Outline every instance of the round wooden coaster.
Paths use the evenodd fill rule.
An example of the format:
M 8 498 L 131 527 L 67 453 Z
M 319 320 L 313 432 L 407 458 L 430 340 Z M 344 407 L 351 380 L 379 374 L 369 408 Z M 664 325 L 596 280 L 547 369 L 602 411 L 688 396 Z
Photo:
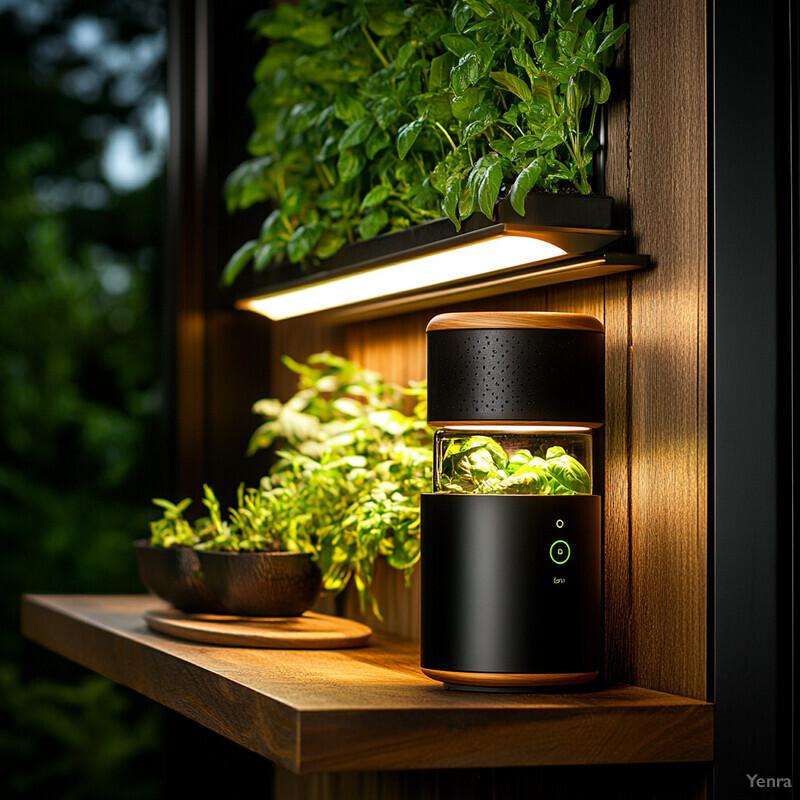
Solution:
M 367 644 L 372 632 L 367 625 L 349 619 L 331 616 L 309 611 L 298 617 L 250 618 L 209 614 L 188 614 L 173 610 L 146 611 L 143 616 L 149 628 L 154 631 L 190 641 L 218 645 L 283 649 L 335 649 L 361 647 Z

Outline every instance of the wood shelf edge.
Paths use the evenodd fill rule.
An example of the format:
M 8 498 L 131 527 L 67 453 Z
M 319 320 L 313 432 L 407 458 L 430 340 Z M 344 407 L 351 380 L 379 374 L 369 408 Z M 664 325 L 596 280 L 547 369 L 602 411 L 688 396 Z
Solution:
M 159 652 L 156 670 L 155 660 L 134 641 L 121 636 L 111 627 L 98 624 L 88 627 L 85 622 L 52 606 L 49 600 L 64 597 L 60 595 L 23 594 L 21 606 L 21 627 L 23 635 L 40 645 L 141 694 L 296 773 L 300 770 L 298 742 L 299 718 L 298 711 L 266 697 L 255 715 L 249 691 L 207 670 L 193 665 L 177 655 Z M 207 695 L 226 697 L 237 724 L 234 728 L 232 721 L 210 712 L 183 692 L 174 692 L 173 683 L 185 682 L 187 675 L 191 675 L 194 688 Z M 251 735 L 259 724 L 264 705 L 273 707 L 268 710 L 272 726 L 266 739 Z M 142 630 L 147 628 L 142 620 Z
M 448 692 L 414 671 L 415 649 L 408 641 L 378 635 L 375 647 L 346 651 L 270 651 L 197 645 L 160 636 L 148 630 L 140 616 L 144 608 L 160 603 L 155 598 L 25 595 L 22 604 L 22 632 L 31 639 L 158 702 L 296 773 L 328 771 L 491 767 L 711 761 L 713 757 L 713 705 L 703 701 L 617 684 L 595 692 L 551 695 L 491 695 Z M 293 680 L 313 658 L 305 679 Z M 332 678 L 323 677 L 326 664 Z

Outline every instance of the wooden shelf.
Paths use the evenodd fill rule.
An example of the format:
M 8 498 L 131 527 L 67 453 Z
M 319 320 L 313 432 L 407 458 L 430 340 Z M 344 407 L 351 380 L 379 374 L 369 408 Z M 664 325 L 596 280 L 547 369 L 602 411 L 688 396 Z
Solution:
M 151 698 L 295 772 L 705 761 L 713 758 L 713 707 L 705 702 L 618 684 L 582 693 L 490 694 L 451 692 L 423 676 L 418 667 L 418 644 L 399 638 L 375 635 L 372 645 L 360 649 L 315 651 L 243 649 L 193 644 L 152 633 L 141 620 L 143 611 L 165 607 L 150 596 L 59 596 L 33 595 L 23 597 L 22 626 L 25 636 Z

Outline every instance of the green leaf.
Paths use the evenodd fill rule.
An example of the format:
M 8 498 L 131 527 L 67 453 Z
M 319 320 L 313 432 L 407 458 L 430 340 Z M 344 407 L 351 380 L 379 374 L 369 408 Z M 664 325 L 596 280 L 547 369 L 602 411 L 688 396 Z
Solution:
M 545 133 L 540 141 L 538 148 L 540 152 L 544 153 L 560 145 L 564 140 L 562 135 L 558 131 L 552 130 Z
M 594 54 L 597 41 L 597 30 L 592 26 L 585 33 L 580 46 L 580 52 L 589 55 Z
M 390 145 L 391 140 L 387 131 L 376 127 L 368 138 L 365 144 L 365 154 L 369 160 L 373 160 L 376 154 Z
M 494 205 L 498 198 L 503 179 L 503 171 L 502 166 L 499 160 L 495 159 L 490 162 L 484 169 L 478 183 L 478 187 L 477 191 L 479 208 L 488 219 L 494 219 Z
M 312 20 L 294 30 L 291 36 L 295 39 L 318 48 L 324 47 L 330 43 L 331 39 L 331 30 L 327 23 L 322 20 Z
M 466 182 L 463 183 L 461 193 L 459 200 L 459 216 L 463 220 L 472 215 L 478 206 L 477 186 L 482 173 L 476 165 L 470 172 Z
M 343 246 L 347 244 L 347 239 L 345 235 L 337 233 L 331 230 L 326 230 L 321 236 L 314 251 L 314 255 L 321 259 L 329 258 L 339 251 Z
M 250 240 L 242 245 L 230 258 L 224 268 L 222 275 L 222 284 L 229 287 L 251 259 L 258 246 L 258 241 L 254 240 Z
M 530 191 L 536 184 L 541 174 L 541 160 L 535 159 L 519 173 L 511 189 L 509 197 L 513 209 L 521 216 L 525 216 L 525 201 Z
M 322 231 L 322 227 L 318 224 L 300 225 L 294 232 L 286 246 L 286 252 L 288 257 L 291 262 L 296 263 L 300 261 L 308 255 L 315 246 L 321 235 Z
M 586 71 L 582 73 L 581 78 L 586 79 L 588 72 L 592 77 L 592 88 L 591 90 L 593 99 L 599 104 L 604 104 L 609 98 L 611 89 L 609 81 L 602 69 L 595 61 L 586 58 L 581 61 L 581 68 Z
M 528 85 L 520 77 L 504 71 L 490 72 L 490 77 L 497 83 L 510 91 L 525 102 L 529 102 L 532 98 L 532 93 Z
M 512 145 L 512 141 L 506 137 L 499 137 L 501 138 L 494 139 L 489 142 L 489 146 L 503 157 L 511 159 L 514 155 Z
M 338 146 L 340 151 L 362 144 L 367 138 L 371 132 L 374 126 L 373 120 L 365 117 L 360 119 L 348 126 L 342 135 Z
M 530 451 L 526 449 L 521 449 L 508 459 L 507 470 L 511 475 L 520 469 L 529 465 L 532 455 Z
M 606 36 L 598 47 L 596 52 L 599 54 L 608 49 L 614 46 L 614 45 L 627 31 L 630 27 L 628 23 L 623 23 Z
M 541 36 L 535 26 L 530 22 L 526 16 L 519 11 L 512 8 L 511 13 L 515 21 L 525 34 L 528 39 L 532 42 L 536 42 L 540 40 Z
M 398 132 L 397 141 L 397 151 L 399 159 L 404 159 L 408 152 L 416 141 L 422 129 L 425 118 L 421 117 L 401 127 Z
M 573 57 L 575 53 L 577 42 L 577 35 L 575 31 L 569 30 L 562 30 L 557 33 L 556 39 L 560 52 L 564 58 L 569 59 Z
M 606 75 L 601 72 L 596 75 L 598 79 L 598 84 L 595 85 L 592 90 L 592 94 L 595 101 L 599 104 L 606 103 L 610 96 L 611 88 L 610 83 Z
M 379 184 L 371 189 L 364 198 L 360 207 L 363 210 L 380 205 L 387 200 L 391 193 L 391 187 L 384 184 Z
M 340 179 L 345 182 L 352 180 L 360 174 L 366 165 L 366 157 L 361 151 L 350 149 L 340 153 L 337 164 L 337 168 Z
M 553 4 L 556 17 L 563 23 L 568 22 L 572 16 L 572 0 L 554 0 Z
M 253 269 L 257 272 L 261 271 L 283 251 L 283 243 L 268 242 L 262 245 L 256 250 L 253 262 Z
M 479 64 L 476 57 L 472 54 L 466 54 L 453 69 L 450 76 L 454 91 L 460 94 L 468 87 L 475 84 L 480 76 Z
M 505 494 L 550 494 L 550 489 L 549 475 L 547 470 L 535 463 L 529 462 L 501 481 L 497 488 L 498 492 Z
M 462 181 L 459 175 L 450 176 L 446 184 L 442 204 L 442 211 L 453 223 L 458 232 L 461 227 L 461 223 L 457 213 L 457 207 L 462 188 Z
M 407 42 L 400 47 L 394 61 L 394 67 L 397 69 L 403 69 L 408 63 L 417 51 L 418 46 L 418 42 L 410 41 L 412 42 Z
M 607 33 L 611 32 L 614 28 L 614 7 L 612 3 L 606 10 L 604 16 L 602 13 L 598 21 L 598 26 L 602 32 Z
M 260 22 L 257 27 L 259 33 L 266 38 L 278 40 L 288 38 L 292 36 L 295 30 L 296 26 L 294 22 L 289 22 L 276 20 Z
M 282 217 L 280 209 L 274 209 L 265 219 L 260 230 L 260 237 L 262 240 L 267 239 L 275 234 L 276 231 L 283 228 Z
M 466 5 L 477 15 L 482 18 L 488 17 L 492 12 L 491 5 L 485 0 L 465 0 Z
M 317 116 L 317 107 L 315 103 L 311 102 L 301 102 L 293 106 L 290 111 L 287 122 L 287 127 L 293 134 L 302 134 L 314 122 Z
M 408 21 L 402 13 L 398 13 L 390 9 L 386 10 L 379 8 L 372 8 L 370 12 L 368 27 L 376 34 L 381 37 L 388 37 L 395 36 L 402 32 Z
M 547 469 L 552 477 L 568 491 L 564 493 L 591 494 L 591 480 L 589 474 L 580 462 L 570 455 L 564 454 L 551 458 L 548 450 Z
M 491 126 L 495 119 L 494 115 L 486 114 L 484 116 L 471 122 L 464 130 L 462 137 L 463 142 L 468 142 L 480 135 L 490 126 Z
M 359 227 L 359 234 L 363 240 L 367 240 L 372 238 L 378 234 L 387 224 L 389 220 L 388 214 L 386 210 L 382 208 L 377 208 L 368 212 L 363 219 Z
M 461 122 L 469 122 L 472 111 L 481 104 L 486 90 L 474 86 L 467 89 L 462 94 L 454 96 L 451 101 L 451 107 L 454 117 Z
M 476 44 L 469 38 L 460 34 L 442 34 L 441 41 L 448 50 L 460 59 L 468 52 L 472 51 Z
M 523 135 L 514 140 L 513 145 L 513 152 L 515 156 L 520 156 L 536 148 L 540 141 L 540 137 L 529 135 Z
M 463 3 L 454 3 L 451 12 L 451 18 L 456 31 L 459 33 L 463 33 L 465 27 L 471 20 L 473 16 L 469 6 Z
M 566 85 L 573 78 L 577 75 L 578 69 L 577 65 L 566 64 L 553 61 L 549 61 L 542 64 L 542 71 L 547 75 L 553 78 L 562 84 Z
M 281 212 L 285 218 L 290 218 L 295 216 L 299 213 L 305 199 L 304 192 L 300 186 L 288 186 L 281 201 Z
M 366 116 L 366 111 L 362 103 L 351 94 L 347 92 L 339 92 L 336 96 L 334 106 L 336 117 L 342 120 L 345 124 L 349 125 Z
M 429 87 L 431 90 L 441 88 L 448 85 L 450 80 L 450 73 L 453 67 L 454 61 L 453 53 L 447 52 L 435 57 L 431 60 L 429 76 Z
M 527 51 L 522 48 L 515 47 L 511 48 L 513 61 L 525 70 L 531 80 L 538 73 L 538 69 L 535 63 Z

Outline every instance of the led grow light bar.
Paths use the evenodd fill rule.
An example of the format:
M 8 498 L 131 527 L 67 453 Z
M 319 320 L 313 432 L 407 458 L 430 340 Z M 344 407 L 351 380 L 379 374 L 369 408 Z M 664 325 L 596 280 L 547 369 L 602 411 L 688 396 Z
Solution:
M 509 269 L 566 255 L 567 251 L 549 242 L 526 235 L 495 235 L 485 239 L 463 244 L 346 275 L 278 291 L 265 296 L 242 299 L 237 303 L 238 307 L 254 311 L 275 320 L 279 320 L 314 313 L 390 295 L 423 289 L 484 275 L 490 275 Z
M 237 301 L 237 306 L 280 320 L 313 313 L 338 322 L 374 317 L 435 303 L 437 298 L 448 301 L 503 292 L 530 286 L 639 268 L 647 263 L 646 257 L 611 255 L 602 251 L 625 233 L 612 227 L 612 198 L 534 193 L 527 198 L 525 216 L 518 215 L 506 200 L 496 206 L 494 220 L 475 213 L 457 232 L 448 219 L 439 219 L 349 245 L 321 263 L 319 271 L 307 272 L 301 265 L 284 262 L 260 276 L 254 275 L 256 286 Z

